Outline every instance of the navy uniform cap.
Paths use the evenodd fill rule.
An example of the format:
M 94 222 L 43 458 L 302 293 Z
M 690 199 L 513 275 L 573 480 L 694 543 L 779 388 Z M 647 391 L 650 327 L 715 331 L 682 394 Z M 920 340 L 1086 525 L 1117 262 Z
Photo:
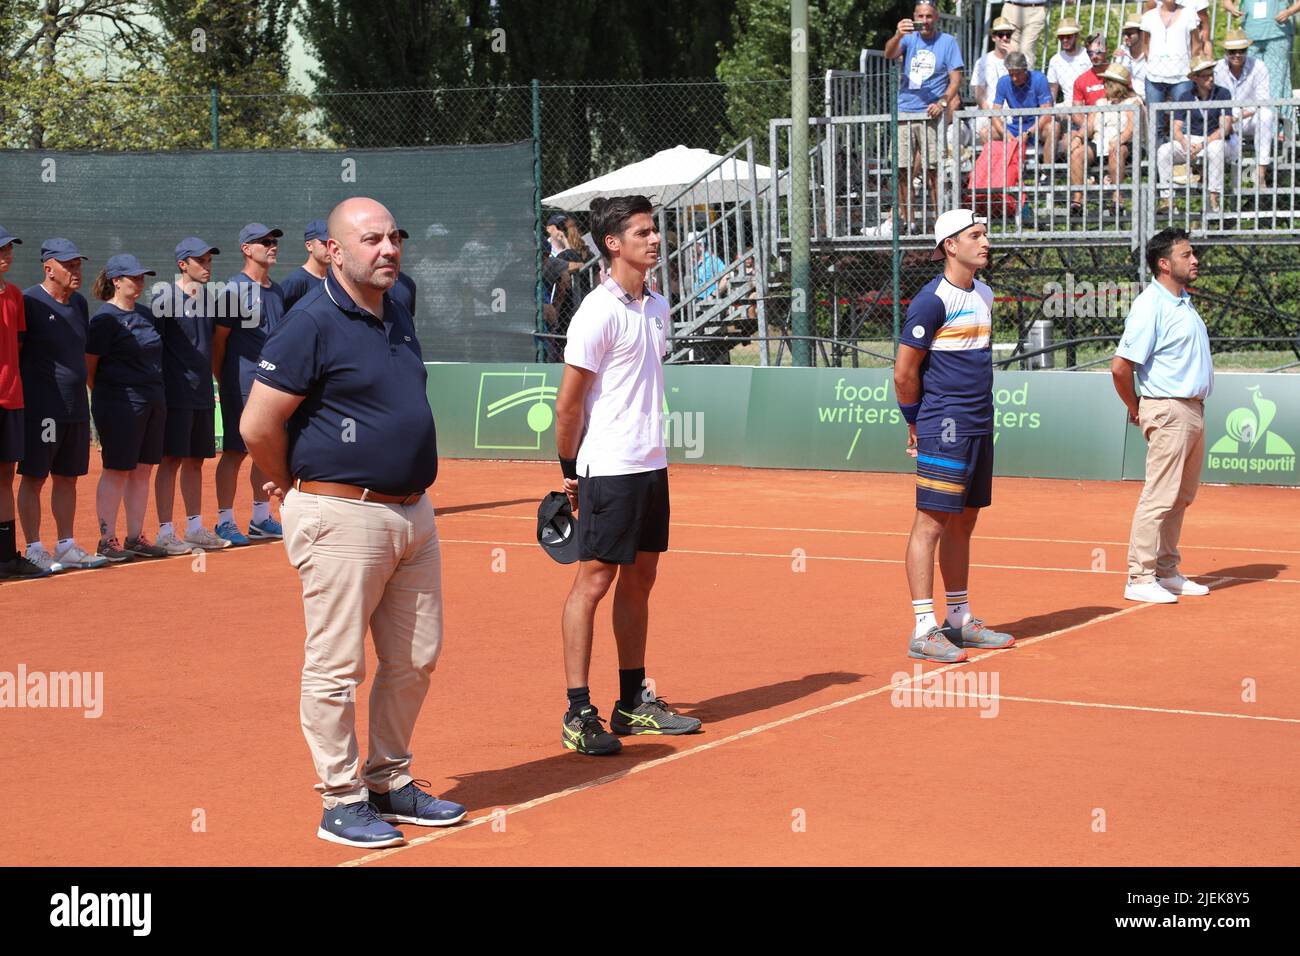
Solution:
M 14 236 L 4 227 L 0 225 L 0 249 L 11 244 L 22 244 L 22 240 Z
M 201 238 L 191 236 L 184 239 L 175 247 L 175 258 L 177 262 L 190 258 L 202 256 L 210 252 L 214 254 L 220 254 L 220 249 L 205 242 Z
M 146 269 L 133 254 L 119 254 L 111 257 L 106 264 L 105 269 L 106 277 L 110 279 L 124 276 L 157 275 L 154 271 Z
M 571 564 L 579 559 L 578 521 L 574 516 L 567 495 L 562 492 L 551 492 L 541 502 L 538 509 L 538 521 L 537 540 L 550 557 L 561 564 Z
M 315 219 L 308 223 L 304 232 L 304 241 L 309 241 L 316 240 L 325 241 L 328 237 L 328 229 L 326 220 L 322 219 Z
M 274 237 L 278 238 L 283 236 L 282 230 L 269 227 L 262 223 L 252 222 L 242 228 L 239 234 L 239 244 L 243 245 L 265 237 Z
M 82 260 L 87 259 L 69 239 L 58 237 L 54 237 L 44 241 L 41 247 L 41 261 L 55 259 L 59 261 Z

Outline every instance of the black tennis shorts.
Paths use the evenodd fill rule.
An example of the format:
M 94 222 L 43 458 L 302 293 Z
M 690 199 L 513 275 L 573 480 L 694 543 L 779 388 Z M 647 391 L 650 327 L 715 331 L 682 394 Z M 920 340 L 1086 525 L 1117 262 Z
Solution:
M 216 451 L 214 432 L 215 418 L 215 409 L 176 408 L 168 406 L 165 418 L 163 446 L 163 455 L 169 457 L 205 459 L 215 457 Z
M 161 401 L 140 405 L 127 400 L 103 397 L 92 391 L 92 414 L 100 439 L 103 467 L 112 470 L 131 471 L 139 464 L 158 465 L 162 459 L 166 405 Z
M 23 408 L 11 409 L 0 407 L 0 462 L 15 463 L 21 461 L 25 450 L 25 413 Z
M 613 564 L 630 564 L 635 562 L 637 552 L 665 552 L 668 548 L 670 512 L 668 475 L 665 469 L 625 475 L 589 477 L 579 480 L 579 561 L 596 560 Z
M 26 422 L 26 435 L 24 457 L 18 468 L 19 475 L 40 479 L 53 475 L 61 477 L 78 477 L 86 475 L 89 469 L 90 425 L 89 421 L 71 422 L 56 422 L 47 417 L 43 418 L 37 413 L 29 412 Z

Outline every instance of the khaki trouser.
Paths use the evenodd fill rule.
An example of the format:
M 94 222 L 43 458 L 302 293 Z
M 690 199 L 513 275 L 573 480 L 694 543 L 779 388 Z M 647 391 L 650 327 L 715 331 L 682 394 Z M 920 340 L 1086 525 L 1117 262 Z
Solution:
M 1204 403 L 1198 399 L 1142 397 L 1139 406 L 1139 425 L 1148 443 L 1145 484 L 1138 502 L 1133 521 L 1128 559 L 1129 583 L 1148 583 L 1158 577 L 1170 577 L 1179 573 L 1180 554 L 1177 547 L 1185 511 L 1195 498 L 1202 470 L 1204 455 Z
M 1045 5 L 1027 6 L 1006 2 L 1002 7 L 1001 16 L 1010 22 L 1014 28 L 1011 44 L 1013 50 L 1023 53 L 1027 57 L 1030 68 L 1045 69 L 1036 59 L 1034 47 L 1045 29 L 1047 18 Z
M 306 639 L 301 689 L 301 723 L 320 782 L 317 786 L 326 808 L 367 799 L 367 790 L 383 793 L 410 783 L 410 741 L 441 646 L 443 626 L 439 543 L 432 506 L 427 495 L 412 505 L 392 505 L 305 494 L 292 489 L 285 497 L 282 509 L 285 550 L 302 581 Z M 379 661 L 369 697 L 369 755 L 359 779 L 355 721 L 356 690 L 365 678 L 364 643 L 369 628 Z

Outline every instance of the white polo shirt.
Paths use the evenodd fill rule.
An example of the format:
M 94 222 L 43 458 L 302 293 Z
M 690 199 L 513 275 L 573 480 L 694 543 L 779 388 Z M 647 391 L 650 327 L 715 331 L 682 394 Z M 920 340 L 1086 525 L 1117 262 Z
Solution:
M 585 297 L 571 321 L 564 356 L 565 363 L 597 373 L 585 401 L 585 427 L 578 453 L 577 467 L 580 478 L 633 474 L 667 467 L 663 435 L 664 387 L 662 361 L 668 346 L 669 302 L 662 296 L 643 288 L 641 299 L 635 301 L 609 276 Z

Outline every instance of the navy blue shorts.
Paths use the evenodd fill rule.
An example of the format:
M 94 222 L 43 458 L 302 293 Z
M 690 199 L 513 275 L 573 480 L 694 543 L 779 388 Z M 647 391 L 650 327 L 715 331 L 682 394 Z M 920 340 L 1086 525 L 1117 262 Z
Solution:
M 214 429 L 215 425 L 215 409 L 174 408 L 168 405 L 165 419 L 163 449 L 163 456 L 185 458 L 213 458 L 216 454 Z
M 165 403 L 136 404 L 126 400 L 106 398 L 92 392 L 92 413 L 100 439 L 103 467 L 112 470 L 130 471 L 140 464 L 156 465 L 161 462 L 166 411 Z
M 24 436 L 25 430 L 25 413 L 22 408 L 12 409 L 0 407 L 0 462 L 19 462 L 23 456 L 25 444 Z
M 89 469 L 90 425 L 89 421 L 71 422 L 57 422 L 28 408 L 24 456 L 18 468 L 19 475 L 45 480 L 50 474 L 61 477 L 79 477 L 87 474 Z
M 238 389 L 228 390 L 223 387 L 220 391 L 220 397 L 223 426 L 222 451 L 246 452 L 247 449 L 240 434 L 240 420 L 247 398 Z
M 959 513 L 966 508 L 982 508 L 990 505 L 994 454 L 993 435 L 958 437 L 949 442 L 939 437 L 918 437 L 916 492 L 916 505 L 919 510 Z
M 668 474 L 665 469 L 626 475 L 585 477 L 579 481 L 579 561 L 595 560 L 615 564 L 633 564 L 639 551 L 663 552 L 668 549 L 670 509 Z

